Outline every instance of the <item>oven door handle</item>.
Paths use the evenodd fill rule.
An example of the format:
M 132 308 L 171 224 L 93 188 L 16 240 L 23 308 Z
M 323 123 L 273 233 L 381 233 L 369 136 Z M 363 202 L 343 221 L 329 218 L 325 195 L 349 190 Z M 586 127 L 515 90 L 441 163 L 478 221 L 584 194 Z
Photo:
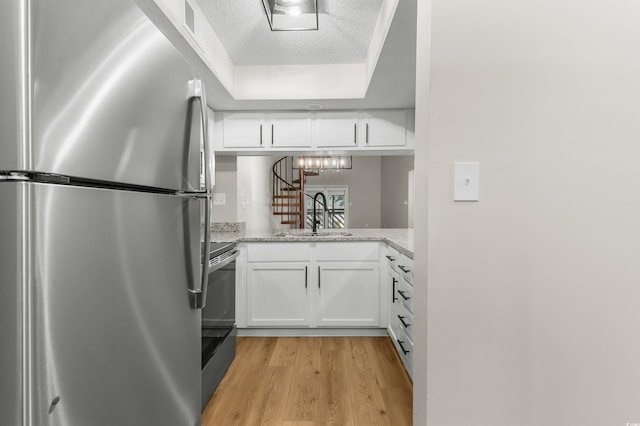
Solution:
M 226 259 L 219 263 L 212 263 L 210 260 L 209 269 L 209 274 L 226 266 L 232 262 L 236 260 L 240 253 L 240 251 L 238 250 L 234 250 Z

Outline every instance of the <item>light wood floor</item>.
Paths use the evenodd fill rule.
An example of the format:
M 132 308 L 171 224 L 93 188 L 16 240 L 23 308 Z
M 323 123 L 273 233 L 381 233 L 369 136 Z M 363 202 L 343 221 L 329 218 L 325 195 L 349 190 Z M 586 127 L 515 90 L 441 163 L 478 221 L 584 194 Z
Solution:
M 328 425 L 399 426 L 412 424 L 412 386 L 389 337 L 238 337 L 236 358 L 202 414 L 203 426 L 257 425 L 307 426 Z

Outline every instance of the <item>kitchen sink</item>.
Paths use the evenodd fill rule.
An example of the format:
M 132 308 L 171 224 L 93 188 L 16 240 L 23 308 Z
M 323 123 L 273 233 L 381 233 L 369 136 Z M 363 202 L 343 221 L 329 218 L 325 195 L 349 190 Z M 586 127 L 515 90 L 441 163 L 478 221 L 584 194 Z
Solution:
M 273 235 L 276 237 L 344 237 L 353 236 L 353 233 L 349 232 L 341 231 L 318 231 L 315 233 L 309 230 L 303 231 L 292 231 L 278 232 Z

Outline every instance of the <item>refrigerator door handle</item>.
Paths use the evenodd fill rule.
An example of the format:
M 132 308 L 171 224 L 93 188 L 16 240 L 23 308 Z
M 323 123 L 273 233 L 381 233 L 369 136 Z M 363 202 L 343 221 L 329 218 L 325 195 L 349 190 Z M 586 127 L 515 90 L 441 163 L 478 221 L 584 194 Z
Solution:
M 206 304 L 206 300 L 208 284 L 209 268 L 208 255 L 208 247 L 210 247 L 211 241 L 210 235 L 211 231 L 210 217 L 211 215 L 211 207 L 210 207 L 212 199 L 211 195 L 207 195 L 206 197 L 197 197 L 205 202 L 205 211 L 204 244 L 201 259 L 205 259 L 201 263 L 201 274 L 199 288 L 188 289 L 191 307 L 194 309 L 203 309 Z
M 205 88 L 201 80 L 193 80 L 190 82 L 191 96 L 190 101 L 198 100 L 200 105 L 202 132 L 203 137 L 204 167 L 204 177 L 205 187 L 202 193 L 205 202 L 204 251 L 203 255 L 200 259 L 206 259 L 202 263 L 200 288 L 189 289 L 191 307 L 195 309 L 200 309 L 205 308 L 208 283 L 209 267 L 208 257 L 211 239 L 211 183 L 209 145 L 207 119 L 207 108 Z

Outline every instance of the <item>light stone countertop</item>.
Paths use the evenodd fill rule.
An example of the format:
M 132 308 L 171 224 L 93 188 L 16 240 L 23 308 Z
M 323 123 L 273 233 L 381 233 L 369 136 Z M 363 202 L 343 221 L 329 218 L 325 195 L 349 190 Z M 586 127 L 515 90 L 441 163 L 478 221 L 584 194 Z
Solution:
M 382 241 L 387 243 L 409 257 L 413 258 L 414 242 L 414 234 L 413 229 L 383 229 L 361 228 L 351 228 L 353 229 L 333 230 L 319 230 L 323 235 L 311 236 L 309 230 L 303 230 L 297 229 L 293 230 L 247 230 L 236 232 L 211 232 L 211 242 L 303 242 L 334 241 L 338 242 L 347 241 Z M 331 233 L 340 233 L 347 232 L 353 234 L 348 236 Z M 285 232 L 287 236 L 276 236 L 276 234 Z

